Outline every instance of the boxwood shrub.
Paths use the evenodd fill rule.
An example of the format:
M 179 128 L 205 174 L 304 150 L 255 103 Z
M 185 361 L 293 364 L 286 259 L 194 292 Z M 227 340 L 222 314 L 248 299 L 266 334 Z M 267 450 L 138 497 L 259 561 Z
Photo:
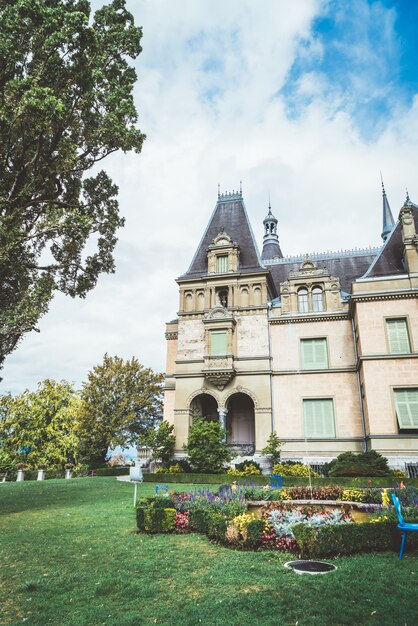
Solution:
M 154 534 L 155 533 L 168 533 L 174 531 L 175 527 L 176 510 L 173 508 L 155 508 L 151 506 L 144 509 L 144 530 L 148 533 Z
M 264 529 L 265 523 L 263 519 L 254 518 L 256 519 L 251 520 L 246 527 L 246 538 L 244 544 L 247 547 L 252 548 L 256 548 L 261 544 L 261 540 Z
M 401 534 L 397 527 L 396 523 L 382 521 L 373 523 L 358 523 L 342 525 L 328 525 L 318 529 L 302 524 L 298 524 L 292 527 L 298 546 L 301 558 L 311 558 L 326 557 L 373 551 L 399 550 Z M 418 537 L 414 537 L 414 533 L 408 533 L 406 548 L 416 548 L 418 544 Z

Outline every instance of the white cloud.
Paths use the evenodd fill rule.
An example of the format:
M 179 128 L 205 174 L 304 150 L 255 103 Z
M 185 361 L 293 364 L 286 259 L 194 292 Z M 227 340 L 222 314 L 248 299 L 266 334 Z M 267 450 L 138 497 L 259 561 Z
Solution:
M 245 201 L 257 240 L 262 241 L 262 220 L 266 215 L 269 191 L 279 224 L 280 243 L 285 254 L 379 244 L 381 227 L 380 168 L 383 172 L 394 215 L 403 201 L 405 184 L 409 184 L 411 197 L 418 195 L 413 186 L 417 162 L 415 146 L 418 135 L 417 100 L 409 110 L 396 113 L 376 142 L 366 141 L 360 136 L 349 110 L 343 110 L 337 92 L 322 84 L 313 72 L 301 78 L 299 88 L 312 98 L 297 118 L 288 118 L 285 96 L 280 91 L 299 52 L 311 46 L 313 58 L 322 59 L 322 44 L 311 32 L 313 20 L 323 9 L 324 3 L 315 1 L 187 0 L 128 1 L 137 23 L 144 26 L 143 51 L 136 64 L 139 78 L 135 91 L 141 129 L 148 135 L 141 155 L 112 155 L 103 164 L 120 188 L 120 207 L 127 226 L 120 231 L 116 254 L 116 275 L 101 277 L 97 288 L 81 301 L 58 295 L 40 324 L 40 332 L 29 335 L 5 364 L 3 390 L 19 391 L 44 378 L 67 378 L 79 385 L 91 367 L 99 362 L 105 352 L 126 357 L 134 355 L 145 365 L 161 371 L 165 366 L 164 322 L 176 316 L 178 297 L 174 279 L 187 269 L 215 203 L 218 181 L 225 190 L 236 189 L 242 178 Z

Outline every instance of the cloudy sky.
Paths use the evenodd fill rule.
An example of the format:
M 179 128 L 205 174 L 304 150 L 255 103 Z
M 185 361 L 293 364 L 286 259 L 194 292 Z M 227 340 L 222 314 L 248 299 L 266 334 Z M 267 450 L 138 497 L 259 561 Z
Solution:
M 417 2 L 386 0 L 296 0 L 126 0 L 137 24 L 143 26 L 143 52 L 136 61 L 138 80 L 135 91 L 141 130 L 148 135 L 141 155 L 112 155 L 103 164 L 119 187 L 120 210 L 127 219 L 115 251 L 116 274 L 101 277 L 95 290 L 83 301 L 58 295 L 38 327 L 41 332 L 28 335 L 4 365 L 2 390 L 17 393 L 45 378 L 67 379 L 79 386 L 93 366 L 100 362 L 105 352 L 127 358 L 134 355 L 145 365 L 164 372 L 165 362 L 164 323 L 176 316 L 178 298 L 175 278 L 186 270 L 216 202 L 218 182 L 222 191 L 237 189 L 242 179 L 245 202 L 259 245 L 270 193 L 273 211 L 279 221 L 279 236 L 283 254 L 380 245 L 382 203 L 379 169 L 383 175 L 387 193 L 395 218 L 404 200 L 407 185 L 412 200 L 418 202 L 418 77 Z M 91 5 L 97 9 L 103 2 L 94 0 Z

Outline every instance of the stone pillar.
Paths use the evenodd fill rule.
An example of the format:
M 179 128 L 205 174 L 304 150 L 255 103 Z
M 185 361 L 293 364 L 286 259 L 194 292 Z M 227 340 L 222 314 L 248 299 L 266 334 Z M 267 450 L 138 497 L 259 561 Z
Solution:
M 224 433 L 224 441 L 226 441 L 226 409 L 223 407 L 219 407 L 221 408 L 218 408 L 219 419 L 221 427 Z

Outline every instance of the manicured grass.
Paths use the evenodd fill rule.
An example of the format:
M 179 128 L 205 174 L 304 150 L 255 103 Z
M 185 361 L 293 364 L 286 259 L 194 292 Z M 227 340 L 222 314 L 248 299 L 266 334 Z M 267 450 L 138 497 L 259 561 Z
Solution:
M 40 482 L 0 484 L 0 537 L 1 549 L 0 624 L 40 626 L 93 626 L 102 624 L 118 626 L 143 626 L 155 624 L 190 626 L 201 624 L 212 626 L 275 625 L 378 624 L 415 626 L 418 615 L 418 558 L 408 553 L 401 563 L 395 553 L 369 554 L 337 559 L 337 572 L 323 576 L 300 576 L 282 567 L 290 556 L 281 553 L 232 551 L 209 543 L 205 537 L 194 534 L 150 536 L 135 534 L 135 518 L 132 504 L 133 486 L 110 477 Z M 139 487 L 141 495 L 154 493 L 154 484 L 144 484 Z

